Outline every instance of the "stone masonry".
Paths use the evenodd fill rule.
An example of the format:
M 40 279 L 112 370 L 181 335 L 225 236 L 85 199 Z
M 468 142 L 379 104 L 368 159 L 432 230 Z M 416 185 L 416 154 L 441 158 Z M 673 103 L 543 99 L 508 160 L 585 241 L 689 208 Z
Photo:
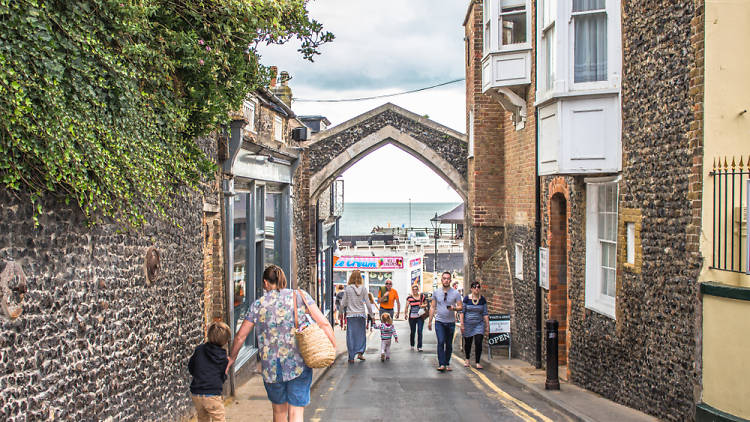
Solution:
M 28 278 L 28 292 L 25 296 L 23 312 L 16 320 L 0 319 L 0 419 L 8 421 L 46 420 L 106 421 L 177 420 L 189 415 L 192 410 L 188 389 L 190 379 L 186 364 L 193 348 L 203 340 L 204 321 L 217 316 L 214 312 L 204 316 L 204 309 L 212 305 L 213 296 L 204 290 L 203 273 L 218 267 L 213 258 L 204 261 L 204 248 L 209 247 L 214 251 L 216 229 L 212 213 L 203 214 L 205 202 L 218 204 L 218 199 L 207 198 L 199 192 L 181 192 L 170 212 L 171 222 L 152 219 L 140 229 L 128 229 L 104 222 L 90 227 L 75 207 L 46 198 L 38 226 L 34 226 L 31 207 L 23 195 L 1 191 L 0 199 L 0 257 L 4 261 L 11 258 L 20 263 Z M 160 276 L 151 285 L 145 281 L 144 258 L 149 247 L 157 248 L 161 258 Z M 216 142 L 211 137 L 200 142 Z M 203 193 L 215 191 L 208 186 Z

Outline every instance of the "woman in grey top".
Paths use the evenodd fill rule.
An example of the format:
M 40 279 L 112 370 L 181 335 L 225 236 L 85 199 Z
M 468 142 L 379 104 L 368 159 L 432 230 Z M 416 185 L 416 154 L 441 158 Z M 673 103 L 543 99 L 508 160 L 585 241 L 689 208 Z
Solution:
M 372 311 L 368 305 L 368 291 L 363 285 L 361 274 L 359 270 L 354 270 L 350 277 L 341 302 L 341 307 L 346 310 L 346 319 L 347 333 L 346 337 L 348 353 L 348 362 L 353 364 L 355 355 L 360 360 L 365 360 L 363 354 L 366 349 L 366 316 L 372 315 Z

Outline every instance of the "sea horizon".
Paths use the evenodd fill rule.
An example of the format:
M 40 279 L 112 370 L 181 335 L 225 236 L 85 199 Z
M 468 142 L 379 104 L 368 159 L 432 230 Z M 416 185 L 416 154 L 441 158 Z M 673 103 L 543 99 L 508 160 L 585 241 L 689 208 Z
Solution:
M 363 235 L 370 234 L 373 228 L 377 226 L 385 228 L 396 227 L 431 228 L 430 220 L 436 214 L 441 215 L 455 208 L 461 202 L 344 202 L 344 210 L 340 222 L 340 235 Z

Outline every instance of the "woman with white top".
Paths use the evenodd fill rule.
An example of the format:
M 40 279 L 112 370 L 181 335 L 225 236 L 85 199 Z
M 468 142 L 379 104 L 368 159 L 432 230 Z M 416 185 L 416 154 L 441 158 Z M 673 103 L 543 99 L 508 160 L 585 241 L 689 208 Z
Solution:
M 348 362 L 353 364 L 355 356 L 360 360 L 364 361 L 365 359 L 363 355 L 366 349 L 366 316 L 372 316 L 372 311 L 369 305 L 368 294 L 367 290 L 363 285 L 362 277 L 359 270 L 354 270 L 349 278 L 341 303 L 342 308 L 346 309 L 347 329 L 347 336 Z

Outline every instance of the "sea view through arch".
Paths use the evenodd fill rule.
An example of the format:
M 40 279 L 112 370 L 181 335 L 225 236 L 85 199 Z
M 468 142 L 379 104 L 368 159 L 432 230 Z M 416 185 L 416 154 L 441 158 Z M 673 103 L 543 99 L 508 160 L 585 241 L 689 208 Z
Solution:
M 344 209 L 340 222 L 340 235 L 362 235 L 371 233 L 372 229 L 377 226 L 382 227 L 410 227 L 410 202 L 379 203 L 365 202 L 345 202 Z M 436 213 L 439 215 L 447 212 L 458 206 L 459 202 L 437 202 L 433 203 L 417 202 L 411 202 L 411 227 L 420 228 L 431 228 L 430 220 Z

